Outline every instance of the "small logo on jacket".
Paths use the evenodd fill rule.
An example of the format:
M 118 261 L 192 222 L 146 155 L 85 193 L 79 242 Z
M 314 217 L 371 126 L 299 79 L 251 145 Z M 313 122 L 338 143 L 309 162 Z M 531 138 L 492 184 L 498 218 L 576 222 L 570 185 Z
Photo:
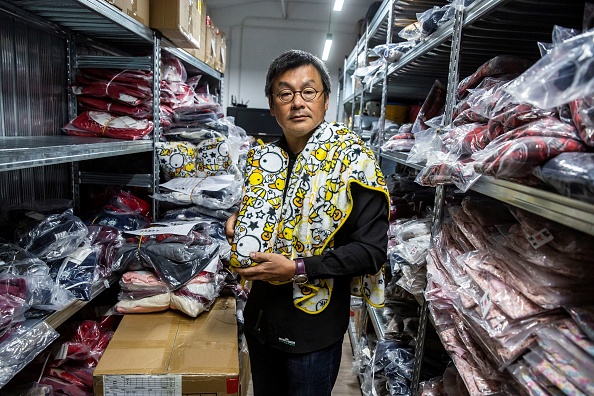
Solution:
M 295 342 L 286 338 L 278 338 L 279 342 L 283 343 L 290 346 L 295 346 Z

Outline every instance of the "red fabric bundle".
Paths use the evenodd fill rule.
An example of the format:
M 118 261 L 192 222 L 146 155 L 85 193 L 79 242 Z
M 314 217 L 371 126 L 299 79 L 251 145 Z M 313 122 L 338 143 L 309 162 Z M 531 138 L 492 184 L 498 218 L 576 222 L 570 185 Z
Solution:
M 91 110 L 108 112 L 119 115 L 125 115 L 140 119 L 152 119 L 152 108 L 149 103 L 145 102 L 135 106 L 131 106 L 117 102 L 112 101 L 101 98 L 80 96 L 76 99 L 83 110 Z
M 65 132 L 70 135 L 79 136 L 89 136 L 106 137 L 130 140 L 141 139 L 153 131 L 153 122 L 146 120 L 139 120 L 126 116 L 117 116 L 106 112 L 88 111 L 82 113 L 64 127 Z

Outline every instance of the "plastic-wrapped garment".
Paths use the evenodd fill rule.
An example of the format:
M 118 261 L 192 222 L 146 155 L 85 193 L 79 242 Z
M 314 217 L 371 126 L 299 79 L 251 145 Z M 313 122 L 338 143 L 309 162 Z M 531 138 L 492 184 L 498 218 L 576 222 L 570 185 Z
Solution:
M 187 79 L 187 72 L 185 67 L 177 57 L 173 56 L 164 55 L 162 59 L 162 80 L 169 82 L 185 82 Z
M 541 119 L 549 119 L 556 116 L 556 111 L 549 111 L 538 108 L 526 103 L 512 105 L 490 118 L 488 122 L 491 139 L 492 140 L 496 137 L 506 132 Z M 547 125 L 548 130 L 551 126 Z
M 164 201 L 174 203 L 180 205 L 187 205 L 191 204 L 211 209 L 227 209 L 237 205 L 242 198 L 243 184 L 241 180 L 233 180 L 227 179 L 222 185 L 218 185 L 216 190 L 212 187 L 207 187 L 203 181 L 210 180 L 216 180 L 213 178 L 223 177 L 228 175 L 210 176 L 206 178 L 195 178 L 199 181 L 191 190 L 166 192 L 165 189 L 168 189 L 167 185 L 161 185 L 163 193 L 153 194 L 154 198 L 160 201 Z
M 220 220 L 225 221 L 240 209 L 236 205 L 228 209 L 211 209 L 198 206 L 190 206 L 188 207 L 168 210 L 163 216 L 162 220 L 167 221 L 191 221 L 198 218 L 202 218 L 204 216 L 208 216 Z
M 568 306 L 567 310 L 580 328 L 591 340 L 594 340 L 594 305 L 589 306 L 569 307 Z
M 79 68 L 78 70 L 80 74 L 77 77 L 81 75 L 91 79 L 104 80 L 125 84 L 137 84 L 146 87 L 152 87 L 152 72 L 140 70 L 125 69 L 125 70 L 98 68 Z
M 24 314 L 30 307 L 25 298 L 27 292 L 25 279 L 5 274 L 0 276 L 0 338 L 2 338 L 7 332 L 13 326 L 17 323 L 25 320 Z
M 421 25 L 418 21 L 408 25 L 403 28 L 398 32 L 398 36 L 410 42 L 417 42 L 423 38 Z
M 51 265 L 50 274 L 55 281 L 73 294 L 77 299 L 85 301 L 90 301 L 92 294 L 93 284 L 98 278 L 96 271 L 99 260 L 99 248 L 85 247 L 80 247 L 62 260 L 58 260 Z
M 394 63 L 398 61 L 402 56 L 413 48 L 415 44 L 410 42 L 401 42 L 397 43 L 382 44 L 377 46 L 373 48 L 373 51 L 379 56 L 383 58 L 388 62 Z
M 19 245 L 29 252 L 43 260 L 50 261 L 65 257 L 71 253 L 87 238 L 88 230 L 86 226 L 78 217 L 73 214 L 72 210 L 68 210 L 60 214 L 50 215 L 45 218 L 19 240 Z
M 219 245 L 215 243 L 210 245 L 192 245 L 176 242 L 168 242 L 156 243 L 150 240 L 149 243 L 134 243 L 126 244 L 120 248 L 114 266 L 114 271 L 136 270 L 143 269 L 155 271 L 161 281 L 165 283 L 170 291 L 178 289 L 206 268 L 209 264 L 219 253 Z
M 517 290 L 505 283 L 489 272 L 481 269 L 478 262 L 472 259 L 467 260 L 461 259 L 466 266 L 466 271 L 477 285 L 478 284 L 484 293 L 489 295 L 490 301 L 495 304 L 507 315 L 512 319 L 520 319 L 544 312 L 544 309 L 538 306 Z
M 453 221 L 463 234 L 476 250 L 486 249 L 488 243 L 485 235 L 481 228 L 475 223 L 471 219 L 461 206 L 452 206 L 448 208 L 448 212 Z
M 135 299 L 148 297 L 153 295 L 162 294 L 168 292 L 169 290 L 165 283 L 162 282 L 154 272 L 145 270 L 136 270 L 123 273 L 119 282 L 121 291 L 120 300 L 125 299 Z
M 478 123 L 487 124 L 488 119 L 471 108 L 468 108 L 457 114 L 452 123 L 455 126 L 459 126 L 467 124 Z
M 144 105 L 151 100 L 152 94 L 152 89 L 140 85 L 124 84 L 105 81 L 81 81 L 77 76 L 77 82 L 84 84 L 72 86 L 72 92 L 78 96 L 86 96 L 98 98 L 108 98 L 129 106 L 135 106 Z
M 436 154 L 428 159 L 423 169 L 420 171 L 415 180 L 419 185 L 435 187 L 441 185 L 453 184 L 459 189 L 464 192 L 468 190 L 480 176 L 474 169 L 474 163 L 467 159 L 463 160 L 459 159 L 457 155 L 452 155 L 441 153 L 434 153 Z
M 443 377 L 436 377 L 419 383 L 419 392 L 420 392 L 419 396 L 447 396 L 447 395 L 443 386 Z
M 519 208 L 510 206 L 510 210 L 520 224 L 525 235 L 529 236 L 536 235 L 544 229 L 553 237 L 547 243 L 547 245 L 569 257 L 585 261 L 591 261 L 594 256 L 594 237 L 585 233 L 577 231 L 569 227 L 548 219 Z
M 498 371 L 496 365 L 490 359 L 480 346 L 475 339 L 476 336 L 464 322 L 460 318 L 458 314 L 452 314 L 452 318 L 454 322 L 458 335 L 459 340 L 461 341 L 468 353 L 466 356 L 468 361 L 472 363 L 476 368 L 485 378 L 490 380 L 501 381 L 505 379 L 505 375 Z
M 152 121 L 137 119 L 127 116 L 118 116 L 107 112 L 91 111 L 87 111 L 80 114 L 63 128 L 67 134 L 75 136 L 87 136 L 104 137 L 128 140 L 148 139 L 148 136 L 153 130 L 154 125 Z
M 417 13 L 417 20 L 421 27 L 421 33 L 423 37 L 428 36 L 448 21 L 454 17 L 454 9 L 449 3 L 441 7 L 435 6 L 427 10 L 422 13 Z
M 163 133 L 163 137 L 169 142 L 176 141 L 186 142 L 186 141 L 195 145 L 205 140 L 210 139 L 226 136 L 220 132 L 213 130 L 205 128 L 198 127 L 196 128 L 175 128 Z
M 152 109 L 147 102 L 135 106 L 131 106 L 102 98 L 89 97 L 83 96 L 78 96 L 77 101 L 81 110 L 86 111 L 97 111 L 108 112 L 116 115 L 129 116 L 138 119 L 152 119 Z
M 592 95 L 594 91 L 594 79 L 592 79 L 594 67 L 593 59 L 594 45 L 593 41 L 594 31 L 588 31 L 556 45 L 552 50 L 516 79 L 506 90 L 522 102 L 530 103 L 542 109 L 551 109 L 574 100 Z
M 582 392 L 569 381 L 568 382 L 564 374 L 559 371 L 545 358 L 534 352 L 530 352 L 524 356 L 524 360 L 530 365 L 532 371 L 540 373 L 545 377 L 566 395 L 575 396 L 587 396 Z
M 150 223 L 149 219 L 145 216 L 140 214 L 126 213 L 119 213 L 103 209 L 103 210 L 94 217 L 90 225 L 109 226 L 123 232 L 128 231 L 132 231 L 144 228 Z
M 413 124 L 412 133 L 416 133 L 422 130 L 428 129 L 427 121 L 442 114 L 444 109 L 446 97 L 446 90 L 444 85 L 438 80 L 436 80 L 428 94 L 420 109 L 416 119 Z
M 148 246 L 141 252 L 143 259 L 153 267 L 162 281 L 166 283 L 170 290 L 177 290 L 198 274 L 212 261 L 213 257 L 218 256 L 219 246 L 215 244 L 208 246 L 186 246 L 179 244 L 157 244 Z M 183 261 L 177 261 L 175 257 L 179 257 L 180 250 L 185 250 L 183 257 L 190 257 Z M 176 246 L 162 246 L 164 245 L 178 245 Z
M 145 216 L 150 216 L 151 207 L 150 203 L 126 191 L 119 191 L 117 195 L 112 196 L 104 207 L 104 209 L 113 212 L 124 214 L 139 214 Z
M 11 333 L 0 342 L 0 387 L 3 387 L 12 377 L 26 366 L 40 353 L 44 350 L 55 340 L 59 337 L 59 333 L 46 323 L 32 320 L 17 325 L 11 328 Z
M 26 293 L 24 299 L 28 307 L 44 310 L 53 310 L 58 311 L 63 309 L 73 302 L 75 298 L 73 294 L 61 285 L 56 283 L 49 274 L 50 269 L 46 263 L 37 258 L 29 258 L 21 260 L 17 260 L 6 263 L 0 263 L 0 279 L 21 279 L 17 282 L 26 282 Z
M 486 134 L 487 136 L 488 126 L 484 123 L 471 123 L 467 124 L 464 124 L 450 130 L 442 135 L 441 136 L 444 148 L 450 153 L 457 155 L 466 155 L 471 154 L 477 150 L 484 142 Z
M 390 138 L 387 142 L 382 145 L 381 150 L 388 152 L 406 152 L 410 151 L 415 144 L 414 136 L 412 139 L 408 136 L 405 137 L 400 135 L 395 135 L 394 137 Z
M 590 377 L 594 370 L 594 359 L 554 329 L 546 327 L 537 331 L 539 348 L 533 348 L 533 352 L 545 358 L 576 387 L 586 394 L 594 394 L 594 380 Z
M 188 106 L 181 106 L 174 109 L 173 120 L 172 126 L 174 127 L 178 125 L 183 126 L 198 126 L 203 125 L 210 121 L 215 121 L 224 116 L 222 109 L 219 104 L 214 102 L 212 103 L 207 103 L 195 104 Z
M 543 165 L 535 169 L 535 175 L 556 190 L 559 194 L 582 201 L 594 203 L 594 153 L 562 153 L 548 161 Z
M 450 328 L 440 332 L 439 335 L 445 348 L 450 354 L 466 386 L 468 391 L 471 396 L 488 395 L 498 394 L 501 390 L 500 382 L 487 379 L 475 365 L 474 361 L 470 359 L 466 349 L 459 337 L 455 328 Z
M 408 156 L 406 162 L 415 164 L 424 162 L 436 152 L 442 151 L 442 141 L 439 135 L 441 132 L 441 128 L 431 128 L 414 133 L 415 145 L 411 148 Z
M 99 277 L 106 278 L 110 276 L 112 272 L 112 263 L 117 250 L 124 242 L 121 232 L 115 227 L 100 225 L 89 225 L 87 226 L 89 233 L 88 244 L 99 249 L 99 262 L 97 268 L 97 274 Z
M 594 274 L 594 264 L 591 258 L 587 258 L 588 261 L 584 260 L 580 260 L 576 257 L 569 257 L 567 254 L 559 252 L 546 244 L 540 246 L 534 245 L 529 241 L 530 235 L 526 235 L 519 224 L 515 224 L 510 226 L 498 226 L 502 236 L 496 236 L 494 240 L 501 245 L 509 248 L 516 252 L 520 257 L 530 263 L 527 269 L 534 273 L 535 280 L 546 282 L 549 274 L 553 277 L 559 275 L 554 283 L 548 285 L 565 286 L 575 286 L 588 284 Z M 538 275 L 539 270 L 543 271 L 545 275 Z
M 198 276 L 181 288 L 171 293 L 171 299 L 170 308 L 181 311 L 192 317 L 196 317 L 201 313 L 208 310 L 218 296 L 224 284 L 224 280 L 225 276 L 221 274 L 214 274 L 211 280 L 204 281 L 200 281 Z
M 535 378 L 535 377 L 530 368 L 525 362 L 520 362 L 516 364 L 510 365 L 509 369 L 512 374 L 518 383 L 523 386 L 524 390 L 527 391 L 530 396 L 550 396 L 550 394 L 545 387 L 542 387 Z
M 571 341 L 594 359 L 594 340 L 590 339 L 578 326 L 574 321 L 569 321 L 569 320 L 559 326 L 558 331 L 564 335 L 567 339 Z
M 159 162 L 164 178 L 166 181 L 176 177 L 196 177 L 196 146 L 189 142 L 176 141 L 178 142 L 157 142 L 155 146 L 156 151 L 159 158 Z
M 588 97 L 575 100 L 569 103 L 569 107 L 572 120 L 578 131 L 580 137 L 584 143 L 591 147 L 594 146 L 594 96 L 588 96 Z
M 118 301 L 115 306 L 115 310 L 119 313 L 123 314 L 132 313 L 146 313 L 163 311 L 169 309 L 171 301 L 170 292 L 164 293 L 137 299 L 126 299 Z
M 531 177 L 536 167 L 563 152 L 577 152 L 586 151 L 586 146 L 579 139 L 533 136 L 526 136 L 499 143 L 492 142 L 482 151 L 473 154 L 474 164 L 474 171 L 502 179 L 517 179 Z
M 500 55 L 489 60 L 479 67 L 474 73 L 460 81 L 457 88 L 457 98 L 460 99 L 466 95 L 467 90 L 476 87 L 485 77 L 497 77 L 506 75 L 513 76 L 513 75 L 518 76 L 530 66 L 532 62 L 524 59 L 509 55 Z
M 160 84 L 161 91 L 160 94 L 160 102 L 168 106 L 173 109 L 184 106 L 190 106 L 194 104 L 196 95 L 193 88 L 188 84 L 181 82 L 169 82 L 162 80 Z

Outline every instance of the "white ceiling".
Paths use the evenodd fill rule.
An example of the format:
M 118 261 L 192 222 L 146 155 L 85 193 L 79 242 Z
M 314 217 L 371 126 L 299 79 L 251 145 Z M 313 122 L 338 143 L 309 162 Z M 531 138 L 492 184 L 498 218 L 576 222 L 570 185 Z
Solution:
M 300 18 L 303 14 L 303 10 L 310 17 L 312 22 L 318 22 L 324 26 L 328 25 L 330 15 L 334 0 L 210 0 L 206 2 L 208 12 L 213 11 L 217 14 L 226 13 L 231 13 L 235 10 L 241 10 L 243 17 L 261 16 L 256 14 L 258 7 L 265 3 L 270 3 L 266 5 L 272 9 L 276 8 L 279 14 L 290 23 L 293 19 Z M 377 0 L 344 0 L 343 10 L 339 12 L 332 12 L 331 19 L 331 29 L 348 29 L 356 32 L 355 28 L 357 21 L 364 17 L 370 5 Z M 255 10 L 251 15 L 250 10 Z M 298 12 L 295 11 L 299 8 Z

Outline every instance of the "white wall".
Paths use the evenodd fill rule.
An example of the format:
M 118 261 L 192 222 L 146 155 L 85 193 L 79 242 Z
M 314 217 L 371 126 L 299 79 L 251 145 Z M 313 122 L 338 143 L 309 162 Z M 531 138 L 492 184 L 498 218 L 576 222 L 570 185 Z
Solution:
M 216 8 L 210 9 L 207 2 L 207 11 L 215 25 L 227 34 L 227 61 L 223 102 L 225 108 L 231 105 L 231 95 L 239 102 L 248 103 L 249 108 L 268 108 L 267 100 L 264 94 L 265 77 L 270 62 L 287 49 L 300 49 L 321 57 L 325 38 L 328 31 L 328 21 L 330 13 L 330 2 L 310 1 L 287 1 L 287 19 L 282 16 L 281 1 L 255 1 L 243 6 Z M 332 121 L 336 120 L 339 71 L 343 66 L 344 59 L 354 48 L 357 38 L 356 21 L 341 23 L 337 14 L 333 13 L 330 29 L 333 35 L 333 47 L 327 65 L 331 76 L 332 86 L 329 109 L 325 120 Z M 365 15 L 370 1 L 356 1 L 354 14 L 361 18 Z

